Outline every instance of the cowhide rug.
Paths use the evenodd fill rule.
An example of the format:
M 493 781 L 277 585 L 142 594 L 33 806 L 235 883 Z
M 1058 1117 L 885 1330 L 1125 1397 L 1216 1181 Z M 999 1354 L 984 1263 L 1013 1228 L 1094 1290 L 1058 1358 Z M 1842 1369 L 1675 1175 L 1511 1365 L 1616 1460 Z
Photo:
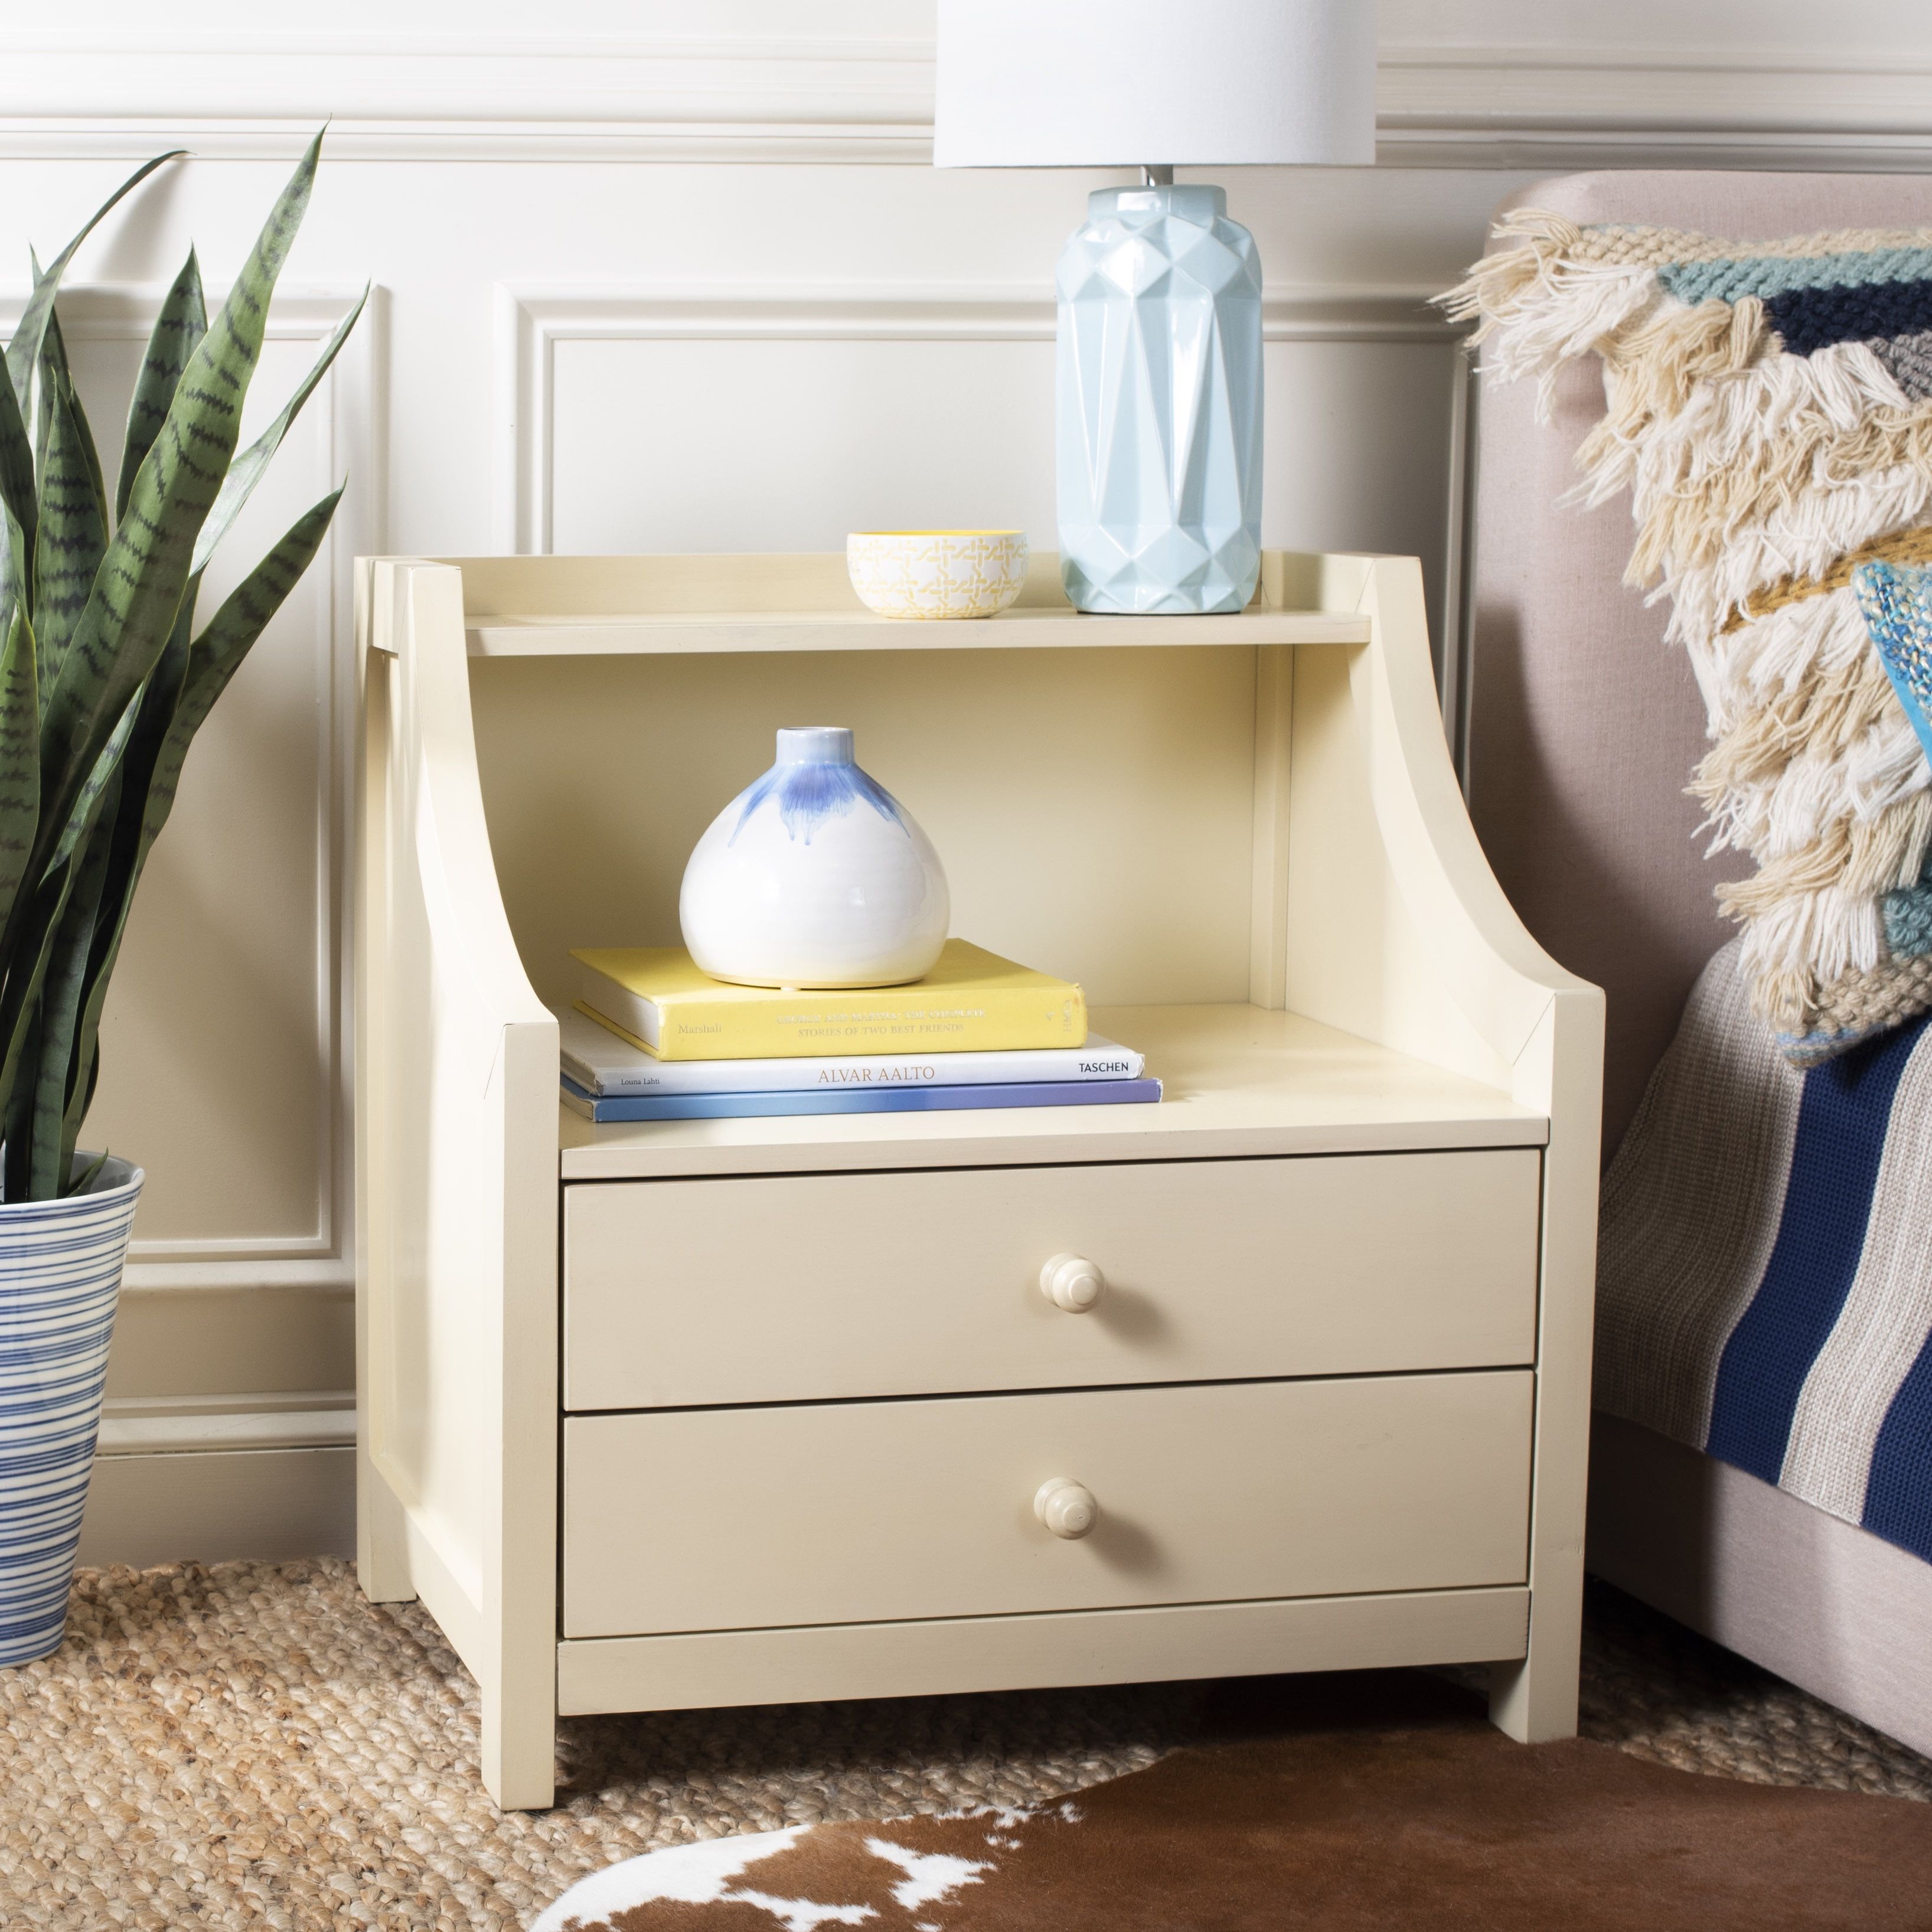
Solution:
M 1220 1742 L 1178 1750 L 1153 1766 L 1027 1814 L 984 1813 L 820 1825 L 671 1847 L 624 1862 L 581 1882 L 541 1916 L 532 1932 L 1359 1932 L 1394 1928 L 1484 1932 L 1926 1932 L 1932 1925 L 1932 1808 L 1908 1800 L 1751 1784 L 1682 1772 L 1579 1740 L 1525 1748 L 1490 1729 L 1467 1693 L 1410 1672 L 1353 1678 L 1255 1680 Z

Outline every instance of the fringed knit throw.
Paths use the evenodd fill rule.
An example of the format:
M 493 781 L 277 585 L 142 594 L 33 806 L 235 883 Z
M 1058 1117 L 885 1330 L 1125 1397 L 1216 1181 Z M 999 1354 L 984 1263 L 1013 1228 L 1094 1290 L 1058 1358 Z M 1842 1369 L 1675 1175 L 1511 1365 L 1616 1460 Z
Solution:
M 1479 317 L 1491 377 L 1538 376 L 1544 414 L 1559 368 L 1592 353 L 1602 362 L 1607 412 L 1580 449 L 1578 500 L 1594 505 L 1628 490 L 1637 534 L 1628 576 L 1670 599 L 1668 635 L 1688 650 L 1706 705 L 1712 748 L 1692 779 L 1717 848 L 1738 848 L 1756 861 L 1755 877 L 1718 890 L 1720 904 L 1742 927 L 1742 962 L 1756 1011 L 1793 1064 L 1810 1066 L 1932 1007 L 1932 950 L 1900 950 L 1887 933 L 1932 935 L 1932 882 L 1922 884 L 1932 833 L 1932 771 L 1871 641 L 1850 580 L 1859 564 L 1932 562 L 1932 232 L 1844 232 L 1742 245 L 1652 227 L 1579 226 L 1556 214 L 1524 211 L 1501 230 L 1523 245 L 1486 258 L 1444 304 L 1458 317 Z

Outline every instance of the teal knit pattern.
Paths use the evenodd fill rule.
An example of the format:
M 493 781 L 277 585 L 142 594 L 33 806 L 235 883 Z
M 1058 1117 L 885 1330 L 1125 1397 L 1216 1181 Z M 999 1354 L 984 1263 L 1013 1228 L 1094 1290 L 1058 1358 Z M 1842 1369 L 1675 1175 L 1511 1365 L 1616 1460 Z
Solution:
M 1932 569 L 1877 561 L 1858 565 L 1851 580 L 1874 646 L 1928 759 L 1932 759 Z
M 1928 868 L 1915 886 L 1885 893 L 1881 902 L 1882 920 L 1888 947 L 1894 956 L 1918 957 L 1932 953 L 1932 868 Z
M 1920 742 L 1932 759 L 1932 570 L 1880 561 L 1860 565 L 1852 574 L 1852 586 L 1876 651 Z M 1886 892 L 1881 900 L 1882 917 L 1889 950 L 1898 958 L 1932 955 L 1932 854 L 1916 885 Z
M 1752 256 L 1666 264 L 1658 271 L 1660 284 L 1679 300 L 1692 305 L 1714 298 L 1732 302 L 1746 295 L 1766 299 L 1789 291 L 1922 280 L 1932 276 L 1932 248 L 1894 248 L 1804 256 Z

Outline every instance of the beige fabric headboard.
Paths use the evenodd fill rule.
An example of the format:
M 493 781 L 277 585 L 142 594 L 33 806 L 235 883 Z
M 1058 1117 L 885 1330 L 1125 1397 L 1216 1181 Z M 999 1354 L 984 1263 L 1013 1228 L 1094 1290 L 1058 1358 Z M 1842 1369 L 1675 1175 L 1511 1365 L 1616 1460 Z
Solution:
M 1628 508 L 1621 500 L 1589 512 L 1558 502 L 1576 479 L 1573 453 L 1602 409 L 1600 380 L 1593 366 L 1574 364 L 1558 384 L 1553 421 L 1534 422 L 1534 384 L 1478 385 L 1468 766 L 1472 818 L 1499 880 L 1526 925 L 1560 963 L 1606 988 L 1605 1158 L 1622 1137 L 1701 965 L 1731 932 L 1712 904 L 1712 886 L 1749 868 L 1737 854 L 1707 860 L 1695 832 L 1701 814 L 1683 790 L 1704 746 L 1703 712 L 1686 660 L 1662 640 L 1666 614 L 1621 582 L 1632 538 Z M 1848 226 L 1932 226 L 1932 178 L 1633 171 L 1580 175 L 1536 183 L 1503 205 L 1550 208 L 1582 224 L 1625 223 L 1672 226 L 1745 240 Z

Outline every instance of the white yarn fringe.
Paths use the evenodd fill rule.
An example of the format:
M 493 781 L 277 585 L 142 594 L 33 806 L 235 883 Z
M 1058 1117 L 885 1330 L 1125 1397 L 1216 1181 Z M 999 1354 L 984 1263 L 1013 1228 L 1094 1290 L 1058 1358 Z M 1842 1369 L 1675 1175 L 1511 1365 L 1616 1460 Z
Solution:
M 1556 381 L 1563 366 L 1599 348 L 1608 335 L 1655 306 L 1663 293 L 1654 268 L 1616 265 L 1557 263 L 1537 285 L 1538 299 L 1502 319 L 1486 337 L 1483 368 L 1497 382 L 1510 382 L 1531 374 L 1538 377 L 1536 418 L 1541 424 L 1550 420 Z
M 1786 856 L 1817 843 L 1841 819 L 1864 825 L 1874 822 L 1889 808 L 1932 784 L 1932 774 L 1916 734 L 1902 712 L 1868 728 L 1846 752 L 1835 758 L 1801 753 L 1768 785 L 1740 788 L 1734 814 L 1743 836 L 1726 842 L 1771 860 Z
M 1897 700 L 1862 676 L 1872 646 L 1849 588 L 1802 598 L 1726 630 L 1755 592 L 1822 574 L 1850 551 L 1925 520 L 1932 509 L 1932 407 L 1909 398 L 1868 344 L 1848 341 L 1803 357 L 1781 354 L 1762 306 L 1752 298 L 1688 308 L 1666 294 L 1653 265 L 1579 259 L 1583 232 L 1561 218 L 1525 210 L 1506 225 L 1526 246 L 1485 260 L 1448 304 L 1453 313 L 1480 315 L 1485 374 L 1498 382 L 1535 376 L 1539 420 L 1548 420 L 1556 377 L 1566 364 L 1592 352 L 1604 358 L 1608 413 L 1579 455 L 1586 470 L 1570 496 L 1593 506 L 1628 490 L 1639 533 L 1631 572 L 1672 604 L 1666 634 L 1689 652 L 1720 762 L 1740 772 L 1710 803 L 1714 846 L 1744 849 L 1774 872 L 1757 896 L 1745 885 L 1744 962 L 1776 1003 L 1887 957 L 1878 894 L 1917 878 L 1932 826 L 1932 770 Z M 1811 880 L 1835 867 L 1832 884 L 1778 888 L 1777 875 Z
M 1700 682 L 1715 695 L 1709 704 L 1709 734 L 1715 739 L 1732 730 L 1745 716 L 1780 696 L 1792 695 L 1820 674 L 1841 673 L 1863 662 L 1870 650 L 1868 628 L 1850 588 L 1792 602 L 1732 630 L 1710 629 L 1680 634 L 1700 669 Z
M 1588 445 L 1589 471 L 1574 494 L 1593 506 L 1629 489 L 1639 523 L 1647 524 L 1666 497 L 1689 502 L 1695 486 L 1712 478 L 1765 489 L 1808 481 L 1814 454 L 1822 445 L 1858 434 L 1878 411 L 1909 418 L 1914 406 L 1870 346 L 1858 341 L 1834 345 L 1807 358 L 1766 353 L 1773 339 L 1761 328 L 1754 363 L 1670 386 L 1684 391 L 1675 409 L 1659 410 L 1655 404 L 1671 400 L 1669 388 L 1660 396 L 1612 356 L 1605 381 L 1610 412 L 1604 431 Z M 1621 430 L 1620 422 L 1634 409 L 1640 418 L 1634 432 Z
M 1771 980 L 1795 972 L 1829 983 L 1855 969 L 1870 970 L 1887 956 L 1879 900 L 1871 894 L 1834 887 L 1814 892 L 1791 895 L 1750 920 L 1743 928 L 1740 956 L 1752 980 Z
M 1932 503 L 1932 476 L 1902 466 L 1840 484 L 1816 488 L 1776 509 L 1757 525 L 1736 532 L 1723 553 L 1709 565 L 1669 570 L 1658 595 L 1673 601 L 1666 637 L 1687 644 L 1715 632 L 1756 592 L 1790 577 L 1816 578 L 1842 556 L 1882 536 L 1923 522 Z

